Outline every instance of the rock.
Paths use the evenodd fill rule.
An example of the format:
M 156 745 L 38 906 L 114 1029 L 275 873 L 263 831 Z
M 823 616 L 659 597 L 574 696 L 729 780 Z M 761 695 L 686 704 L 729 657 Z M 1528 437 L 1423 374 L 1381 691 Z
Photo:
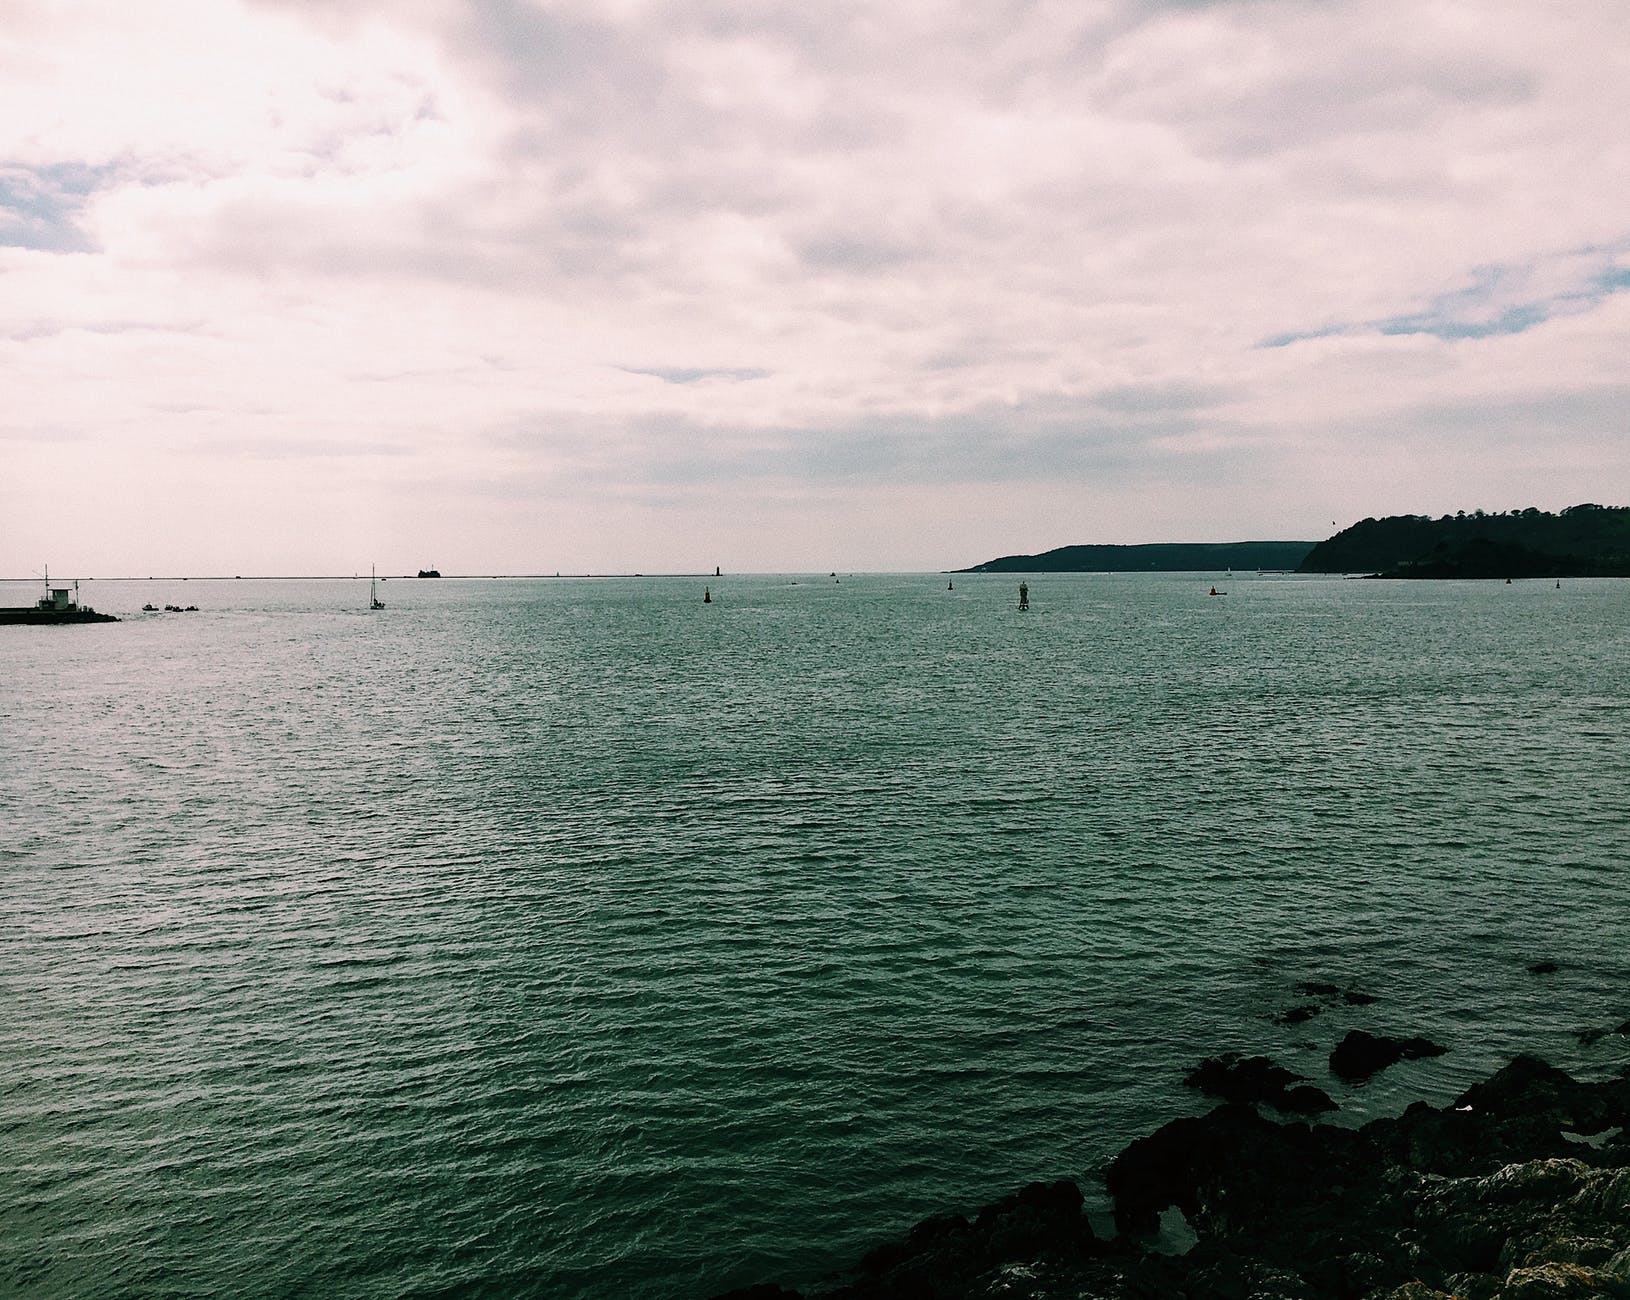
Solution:
M 1595 1270 L 1564 1263 L 1548 1263 L 1537 1267 L 1512 1270 L 1498 1295 L 1500 1300 L 1596 1300 L 1630 1298 L 1630 1286 Z
M 1302 1082 L 1304 1078 L 1276 1064 L 1264 1056 L 1243 1057 L 1237 1053 L 1226 1053 L 1204 1061 L 1184 1079 L 1185 1085 L 1226 1101 L 1243 1102 L 1269 1101 L 1281 1097 L 1290 1084 Z
M 1185 1078 L 1184 1083 L 1227 1102 L 1253 1104 L 1267 1104 L 1285 1113 L 1310 1114 L 1338 1108 L 1323 1091 L 1306 1084 L 1304 1076 L 1295 1074 L 1262 1056 L 1242 1057 L 1237 1053 L 1226 1053 L 1206 1060 Z
M 1122 1234 L 1151 1235 L 1157 1231 L 1160 1213 L 1173 1204 L 1185 1213 L 1192 1226 L 1200 1215 L 1208 1190 L 1221 1170 L 1243 1152 L 1275 1140 L 1279 1128 L 1242 1103 L 1220 1106 L 1204 1117 L 1173 1120 L 1152 1134 L 1132 1142 L 1112 1161 L 1106 1173 L 1106 1186 L 1114 1199 L 1116 1228 Z
M 993 1263 L 1030 1258 L 1046 1250 L 1089 1251 L 1097 1242 L 1089 1221 L 1082 1215 L 1083 1197 L 1074 1181 L 1060 1180 L 1052 1183 L 1032 1182 L 1015 1195 L 981 1209 L 972 1230 L 980 1248 Z
M 925 1300 L 968 1294 L 978 1281 L 1004 1265 L 1046 1259 L 1080 1260 L 1101 1248 L 1088 1221 L 1082 1213 L 1083 1198 L 1075 1182 L 1064 1180 L 1051 1183 L 1033 1182 L 1015 1194 L 984 1207 L 972 1222 L 957 1213 L 934 1216 L 914 1226 L 903 1241 L 885 1243 L 864 1256 L 855 1276 L 832 1294 L 833 1300 L 881 1300 L 885 1297 L 921 1297 Z
M 1398 1164 L 1426 1174 L 1442 1176 L 1484 1176 L 1512 1163 L 1540 1159 L 1582 1159 L 1595 1164 L 1630 1163 L 1630 1145 L 1621 1146 L 1624 1125 L 1630 1120 L 1630 1080 L 1615 1079 L 1599 1083 L 1582 1083 L 1532 1056 L 1519 1056 L 1484 1083 L 1474 1085 L 1441 1112 L 1418 1102 L 1395 1119 L 1374 1120 L 1362 1130 Z
M 1304 1300 L 1630 1300 L 1630 1142 L 1620 1127 L 1630 1120 L 1630 1077 L 1584 1083 L 1532 1056 L 1520 1056 L 1441 1110 L 1423 1103 L 1355 1130 L 1298 1122 L 1273 1122 L 1244 1101 L 1221 1104 L 1205 1116 L 1176 1120 L 1126 1146 L 1105 1174 L 1120 1237 L 1098 1241 L 1081 1212 L 1081 1192 L 1072 1182 L 1034 1183 L 967 1218 L 953 1213 L 923 1220 L 902 1239 L 874 1249 L 854 1272 L 805 1289 L 811 1300 Z M 1278 1087 L 1293 1096 L 1292 1075 L 1264 1057 L 1208 1060 L 1196 1072 L 1234 1086 Z M 1162 1254 L 1156 1228 L 1173 1206 L 1185 1216 L 1194 1240 L 1183 1254 Z M 731 1300 L 798 1300 L 797 1294 L 774 1286 L 729 1293 Z M 1592 1145 L 1567 1140 L 1568 1134 L 1593 1136 Z
M 1273 1017 L 1274 1022 L 1283 1025 L 1292 1025 L 1304 1022 L 1322 1013 L 1323 1007 L 1317 1004 L 1303 1004 L 1284 1010 Z
M 1378 1000 L 1376 996 L 1352 989 L 1344 989 L 1334 983 L 1318 981 L 1302 981 L 1295 985 L 1295 991 L 1305 996 L 1320 999 L 1328 1003 L 1339 1000 L 1348 1005 L 1360 1006 L 1372 1004 Z M 1289 1015 L 1295 1012 L 1304 1012 L 1299 1018 L 1306 1019 L 1320 1009 L 1316 1007 L 1298 1007 L 1282 1014 Z M 1295 1019 L 1281 1023 L 1297 1023 Z
M 800 1292 L 787 1290 L 775 1284 L 759 1284 L 736 1289 L 715 1296 L 712 1300 L 805 1300 Z
M 1437 1056 L 1445 1053 L 1448 1049 L 1423 1037 L 1399 1038 L 1373 1035 L 1361 1030 L 1353 1030 L 1344 1037 L 1330 1055 L 1330 1067 L 1335 1074 L 1348 1080 L 1362 1080 L 1402 1060 Z
M 1307 1115 L 1340 1109 L 1337 1104 L 1324 1090 L 1305 1084 L 1288 1089 L 1281 1098 L 1271 1103 L 1279 1110 L 1285 1113 Z
M 1530 974 L 1543 975 L 1555 973 L 1559 968 L 1558 963 L 1547 960 L 1531 964 L 1526 968 Z
M 1276 1123 L 1260 1116 L 1251 1106 L 1235 1103 L 1218 1106 L 1206 1116 L 1174 1120 L 1147 1137 L 1134 1141 L 1108 1166 L 1105 1184 L 1113 1197 L 1116 1226 L 1124 1235 L 1145 1236 L 1155 1233 L 1162 1210 L 1175 1204 L 1202 1238 L 1220 1226 L 1259 1221 L 1280 1223 L 1349 1193 L 1356 1184 L 1368 1184 L 1380 1166 L 1379 1151 L 1355 1132 L 1331 1127 Z
M 1194 1271 L 1190 1279 L 1190 1294 L 1206 1297 L 1210 1300 L 1305 1300 L 1309 1293 L 1307 1281 L 1299 1273 L 1251 1259 L 1234 1257 Z
M 1472 1106 L 1474 1112 L 1483 1111 L 1508 1123 L 1534 1123 L 1554 1129 L 1564 1126 L 1583 1132 L 1594 1132 L 1613 1125 L 1630 1124 L 1630 1081 L 1621 1079 L 1599 1084 L 1580 1083 L 1566 1073 L 1533 1056 L 1520 1055 L 1485 1082 L 1471 1087 L 1455 1100 L 1455 1107 Z

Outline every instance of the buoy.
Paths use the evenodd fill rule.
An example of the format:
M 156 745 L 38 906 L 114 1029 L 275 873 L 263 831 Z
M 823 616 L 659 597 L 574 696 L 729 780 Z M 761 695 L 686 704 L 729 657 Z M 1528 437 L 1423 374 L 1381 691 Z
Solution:
M 710 589 L 705 587 L 704 590 L 704 603 L 711 603 L 711 598 Z
M 1026 583 L 1021 582 L 1019 589 L 1019 610 L 1028 610 L 1029 605 L 1028 600 L 1028 588 Z

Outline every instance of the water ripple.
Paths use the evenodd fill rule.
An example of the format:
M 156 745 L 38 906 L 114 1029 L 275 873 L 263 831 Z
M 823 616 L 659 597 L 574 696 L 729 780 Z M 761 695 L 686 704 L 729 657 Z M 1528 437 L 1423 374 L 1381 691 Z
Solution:
M 83 1297 L 323 1292 L 341 1296 L 541 1295 L 676 1298 L 831 1267 L 930 1212 L 980 1204 L 1036 1176 L 1091 1176 L 1130 1136 L 1200 1103 L 1179 1081 L 1198 1058 L 1228 1047 L 1270 1052 L 1331 1088 L 1352 1123 L 1418 1094 L 1441 1098 L 1522 1048 L 1590 1073 L 1615 1066 L 1612 1042 L 1581 1045 L 1575 1027 L 1623 1016 L 1630 720 L 1630 595 L 1622 582 L 1500 586 L 1253 580 L 1240 576 L 1224 608 L 1184 577 L 1039 577 L 1023 619 L 1006 580 L 847 579 L 841 586 L 724 579 L 705 610 L 684 582 L 409 584 L 381 617 L 343 617 L 333 584 L 187 584 L 201 615 L 85 629 L 17 629 L 1 642 L 0 798 L 21 828 L 0 851 L 0 1129 L 13 1165 L 0 1191 L 0 1292 Z M 1352 1090 L 1323 1075 L 1329 1043 L 1356 1025 L 1432 1035 L 1453 1049 Z M 1287 1028 L 1271 1021 L 1310 977 L 1370 989 L 1383 1001 Z M 1542 982 L 1524 969 L 1542 956 L 1563 966 Z

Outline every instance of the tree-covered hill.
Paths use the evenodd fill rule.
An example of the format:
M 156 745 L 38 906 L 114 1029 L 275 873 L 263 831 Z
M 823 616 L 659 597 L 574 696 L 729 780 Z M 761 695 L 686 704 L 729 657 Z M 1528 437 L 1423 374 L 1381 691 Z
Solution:
M 1315 545 L 1306 541 L 1249 541 L 1232 543 L 1170 543 L 1139 545 L 1078 545 L 1062 547 L 1038 554 L 1006 556 L 956 572 L 974 573 L 1053 572 L 1218 571 L 1231 568 L 1250 569 L 1295 570 Z
M 1298 569 L 1306 573 L 1370 573 L 1388 577 L 1463 578 L 1630 576 L 1630 508 L 1580 504 L 1553 514 L 1533 508 L 1490 514 L 1480 510 L 1434 519 L 1423 515 L 1365 519 L 1313 547 Z

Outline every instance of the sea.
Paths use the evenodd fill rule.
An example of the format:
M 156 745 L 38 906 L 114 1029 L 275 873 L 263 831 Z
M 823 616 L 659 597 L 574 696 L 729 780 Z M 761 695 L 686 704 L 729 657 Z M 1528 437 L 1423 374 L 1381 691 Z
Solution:
M 806 1287 L 931 1214 L 971 1211 L 1035 1179 L 1075 1178 L 1106 1231 L 1102 1168 L 1131 1139 L 1210 1104 L 1182 1083 L 1199 1060 L 1226 1050 L 1269 1055 L 1332 1093 L 1342 1125 L 1453 1096 L 1524 1050 L 1592 1079 L 1630 1060 L 1630 1036 L 1583 1034 L 1630 1018 L 1630 581 L 1392 582 L 1263 574 L 1046 575 L 1018 575 L 840 575 L 388 580 L 370 613 L 367 580 L 87 581 L 80 596 L 120 624 L 0 628 L 0 1294 L 31 1297 L 520 1297 L 696 1300 L 757 1281 Z M 1351 1086 L 1329 1076 L 1328 1051 L 1351 1028 L 1430 1037 L 1449 1049 Z M 1297 989 L 1312 981 L 1375 997 L 1367 1006 Z M 35 585 L 4 583 L 0 604 L 31 603 Z

